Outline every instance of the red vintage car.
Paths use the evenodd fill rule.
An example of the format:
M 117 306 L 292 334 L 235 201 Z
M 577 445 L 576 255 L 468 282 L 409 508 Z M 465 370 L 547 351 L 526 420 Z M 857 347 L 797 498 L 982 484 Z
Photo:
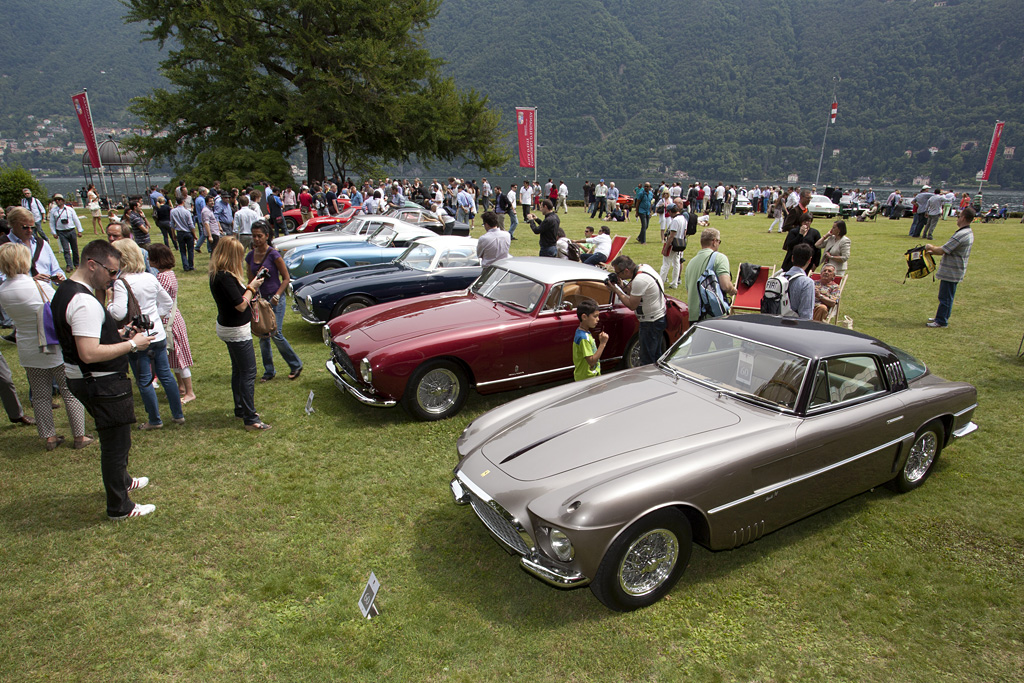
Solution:
M 545 257 L 506 258 L 487 267 L 468 290 L 415 298 L 366 308 L 336 317 L 324 327 L 324 340 L 333 352 L 326 365 L 337 386 L 368 406 L 390 407 L 400 403 L 413 416 L 422 420 L 438 420 L 453 416 L 461 409 L 472 387 L 484 395 L 573 377 L 572 343 L 579 321 L 574 307 L 586 296 L 600 303 L 601 329 L 610 335 L 602 360 L 603 369 L 639 364 L 638 320 L 633 312 L 614 299 L 605 284 L 608 272 L 592 266 Z M 687 305 L 669 297 L 665 346 L 676 340 L 688 326 Z
M 352 202 L 344 196 L 337 199 L 340 214 L 333 216 L 313 216 L 307 224 L 302 217 L 301 210 L 297 208 L 283 212 L 283 218 L 288 232 L 314 232 L 326 225 L 330 225 L 347 222 L 357 211 L 349 211 Z

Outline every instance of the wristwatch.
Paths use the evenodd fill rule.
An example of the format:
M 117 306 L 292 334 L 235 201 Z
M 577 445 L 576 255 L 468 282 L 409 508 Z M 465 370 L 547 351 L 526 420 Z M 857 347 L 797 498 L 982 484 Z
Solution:
M 137 349 L 137 343 L 131 338 L 126 341 L 129 341 L 131 347 L 130 351 L 134 353 Z

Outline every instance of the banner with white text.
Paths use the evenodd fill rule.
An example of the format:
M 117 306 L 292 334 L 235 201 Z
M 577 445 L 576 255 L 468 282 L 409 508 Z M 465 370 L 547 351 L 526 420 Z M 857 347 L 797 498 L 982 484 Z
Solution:
M 519 163 L 522 168 L 536 168 L 536 163 L 535 155 L 536 151 L 536 108 L 516 108 L 516 115 L 519 151 Z
M 82 92 L 73 96 L 72 97 L 76 112 L 83 134 L 89 155 L 92 168 L 100 168 L 101 164 L 95 135 L 95 131 L 86 92 Z
M 986 163 L 982 177 L 980 179 L 983 181 L 988 181 L 1000 139 L 1004 124 L 1002 121 L 997 121 L 994 131 L 987 157 Z

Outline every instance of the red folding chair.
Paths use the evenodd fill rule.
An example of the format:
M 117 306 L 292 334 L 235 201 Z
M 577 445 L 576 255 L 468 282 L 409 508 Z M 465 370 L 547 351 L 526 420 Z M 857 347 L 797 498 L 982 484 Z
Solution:
M 764 294 L 767 281 L 775 269 L 774 264 L 771 268 L 761 265 L 757 278 L 752 285 L 748 287 L 739 281 L 738 274 L 736 279 L 737 287 L 737 292 L 731 308 L 732 313 L 751 312 L 760 312 L 761 300 Z

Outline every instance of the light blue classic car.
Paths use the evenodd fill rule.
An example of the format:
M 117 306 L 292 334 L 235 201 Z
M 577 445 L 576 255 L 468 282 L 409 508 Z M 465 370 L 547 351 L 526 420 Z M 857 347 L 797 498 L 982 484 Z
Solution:
M 390 262 L 400 256 L 410 244 L 424 238 L 437 236 L 434 232 L 426 228 L 398 222 L 383 225 L 366 241 L 327 243 L 312 244 L 291 249 L 283 259 L 293 279 L 314 273 L 333 269 Z

